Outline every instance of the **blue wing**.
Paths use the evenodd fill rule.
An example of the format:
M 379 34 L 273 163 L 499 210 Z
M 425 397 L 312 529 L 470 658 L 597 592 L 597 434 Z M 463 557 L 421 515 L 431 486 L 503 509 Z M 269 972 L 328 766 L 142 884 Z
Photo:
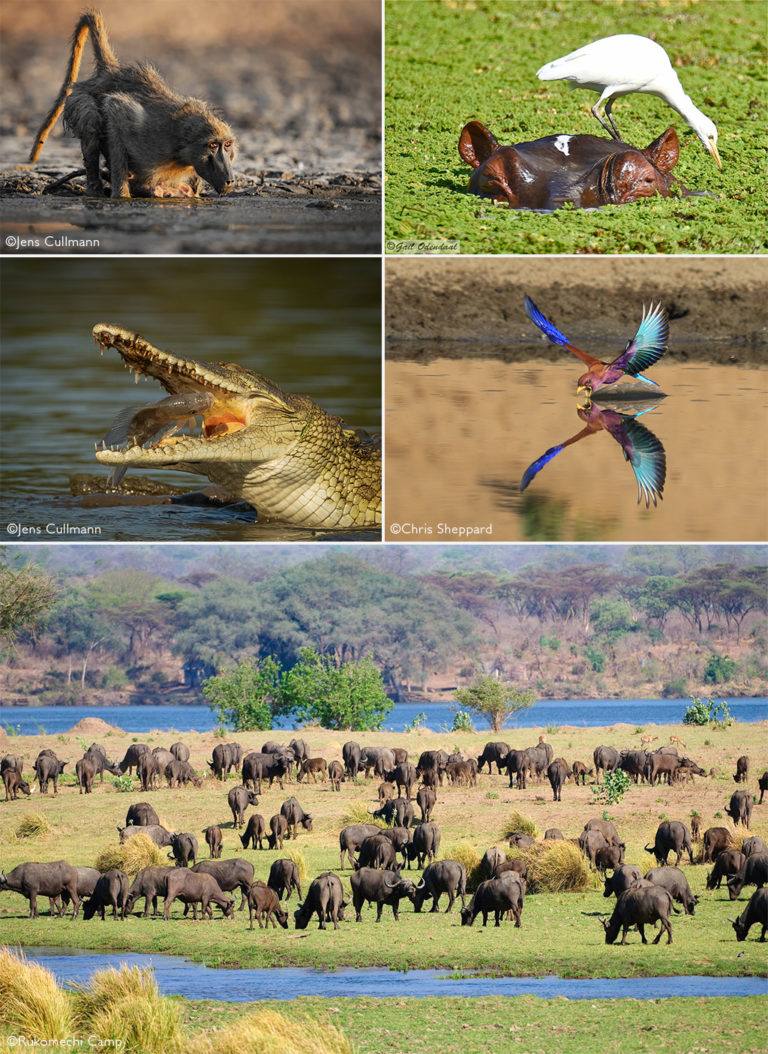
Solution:
M 525 295 L 524 300 L 524 304 L 526 312 L 531 321 L 546 335 L 551 342 L 561 346 L 569 346 L 570 342 L 539 310 L 531 298 Z
M 652 500 L 656 506 L 658 500 L 662 500 L 666 474 L 666 459 L 664 447 L 658 438 L 649 429 L 632 417 L 621 415 L 623 419 L 620 423 L 608 429 L 613 437 L 621 446 L 626 460 L 630 463 L 638 484 L 638 504 L 644 499 L 647 508 Z
M 520 492 L 524 491 L 541 469 L 559 453 L 563 450 L 563 445 L 558 445 L 548 450 L 527 468 L 521 480 L 520 487 Z
M 625 351 L 610 364 L 619 368 L 629 375 L 651 384 L 657 384 L 641 375 L 641 371 L 649 368 L 659 360 L 666 352 L 669 332 L 668 318 L 660 302 L 655 308 L 652 303 L 646 312 L 645 306 L 642 319 L 634 339 L 628 343 Z

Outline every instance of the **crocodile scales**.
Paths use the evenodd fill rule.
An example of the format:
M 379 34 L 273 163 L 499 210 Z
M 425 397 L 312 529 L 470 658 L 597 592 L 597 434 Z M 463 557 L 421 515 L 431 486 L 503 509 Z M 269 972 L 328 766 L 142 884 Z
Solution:
M 100 323 L 93 327 L 93 336 L 102 353 L 105 347 L 115 348 L 133 373 L 157 379 L 172 396 L 151 407 L 131 407 L 120 415 L 95 455 L 100 462 L 113 467 L 113 479 L 119 479 L 127 467 L 163 467 L 203 475 L 234 500 L 245 500 L 256 508 L 260 520 L 272 520 L 306 528 L 329 529 L 367 528 L 381 525 L 381 451 L 374 438 L 347 428 L 341 418 L 330 415 L 308 397 L 285 393 L 273 382 L 234 363 L 202 363 L 158 349 L 138 334 L 116 325 Z M 202 415 L 202 435 L 174 435 L 186 420 L 193 420 Z

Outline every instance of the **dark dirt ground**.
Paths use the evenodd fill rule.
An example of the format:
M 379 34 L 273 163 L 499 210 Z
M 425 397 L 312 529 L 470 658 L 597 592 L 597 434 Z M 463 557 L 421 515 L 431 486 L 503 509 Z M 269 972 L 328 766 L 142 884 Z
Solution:
M 204 0 L 165 0 L 161 6 L 145 0 L 129 5 L 112 0 L 100 3 L 114 51 L 122 61 L 151 60 L 173 90 L 205 99 L 225 116 L 239 139 L 235 190 L 222 199 L 209 189 L 200 200 L 174 199 L 119 201 L 85 198 L 82 177 L 46 196 L 40 192 L 53 180 L 81 166 L 79 143 L 62 132 L 60 119 L 34 167 L 26 164 L 33 137 L 60 87 L 68 55 L 68 39 L 84 6 L 81 0 L 30 0 L 22 7 L 6 5 L 0 11 L 0 26 L 5 42 L 0 81 L 3 101 L 0 115 L 3 161 L 0 167 L 0 230 L 6 252 L 94 253 L 378 253 L 381 217 L 380 8 L 376 0 L 233 0 L 225 5 L 212 5 Z M 92 49 L 88 42 L 79 79 L 90 76 Z

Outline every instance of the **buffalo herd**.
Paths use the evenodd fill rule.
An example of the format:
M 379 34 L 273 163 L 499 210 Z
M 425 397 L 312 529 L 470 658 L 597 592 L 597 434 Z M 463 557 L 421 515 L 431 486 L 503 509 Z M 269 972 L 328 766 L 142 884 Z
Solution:
M 507 833 L 511 855 L 494 845 L 487 850 L 476 873 L 469 877 L 462 861 L 439 858 L 442 831 L 433 818 L 445 788 L 475 787 L 482 771 L 507 777 L 509 788 L 525 789 L 529 780 L 550 782 L 554 802 L 560 802 L 568 781 L 583 785 L 592 777 L 597 788 L 606 775 L 621 769 L 634 782 L 673 784 L 709 774 L 671 744 L 652 751 L 597 746 L 591 764 L 554 757 L 543 735 L 536 744 L 518 750 L 501 741 L 488 742 L 479 757 L 424 749 L 415 765 L 402 747 L 362 747 L 353 741 L 343 744 L 341 761 L 311 756 L 305 740 L 295 739 L 286 746 L 267 741 L 260 751 L 245 752 L 238 742 L 216 744 L 204 778 L 191 765 L 189 748 L 179 741 L 167 749 L 132 743 L 121 761 L 111 761 L 102 745 L 94 743 L 74 765 L 79 794 L 92 794 L 95 779 L 135 772 L 144 793 L 158 788 L 164 778 L 169 788 L 200 787 L 205 777 L 224 782 L 233 768 L 242 781 L 225 795 L 243 850 L 283 849 L 283 842 L 313 832 L 313 816 L 291 795 L 270 819 L 247 809 L 258 806 L 264 787 L 290 780 L 329 783 L 331 791 L 339 791 L 341 782 L 376 778 L 378 808 L 368 810 L 374 823 L 349 823 L 339 832 L 340 870 L 351 867 L 349 898 L 337 874 L 326 871 L 312 879 L 303 898 L 297 862 L 285 857 L 273 861 L 266 883 L 255 878 L 254 865 L 242 857 L 222 859 L 222 826 L 213 822 L 201 829 L 210 859 L 198 860 L 198 838 L 190 832 L 166 830 L 149 801 L 131 803 L 124 827 L 118 827 L 120 843 L 143 833 L 168 851 L 169 865 L 144 867 L 131 881 L 124 871 L 71 866 L 67 861 L 22 863 L 6 874 L 0 871 L 0 890 L 16 891 L 28 900 L 30 918 L 38 917 L 38 895 L 49 898 L 51 914 L 79 916 L 123 919 L 143 899 L 143 917 L 157 916 L 160 897 L 165 921 L 176 899 L 197 919 L 211 918 L 214 905 L 226 919 L 234 918 L 235 892 L 240 891 L 240 912 L 248 905 L 250 925 L 288 927 L 289 917 L 284 905 L 296 890 L 295 928 L 304 930 L 315 915 L 320 929 L 337 929 L 351 903 L 358 922 L 365 904 L 375 905 L 377 923 L 388 905 L 397 922 L 401 901 L 408 900 L 417 914 L 429 898 L 434 913 L 444 893 L 449 913 L 457 897 L 461 898 L 460 925 L 470 927 L 479 915 L 486 926 L 491 913 L 497 927 L 507 918 L 519 928 L 529 882 L 525 852 L 536 840 L 525 830 Z M 680 820 L 663 820 L 645 849 L 656 862 L 647 872 L 624 862 L 626 844 L 611 821 L 599 816 L 588 821 L 574 842 L 603 882 L 604 896 L 617 898 L 611 917 L 601 917 L 606 943 L 624 942 L 634 926 L 646 944 L 645 925 L 660 926 L 654 944 L 665 934 L 672 943 L 671 914 L 693 915 L 699 898 L 693 895 L 680 863 L 694 864 L 694 842 L 701 840 L 701 862 L 713 865 L 706 878 L 706 890 L 718 890 L 725 881 L 730 900 L 738 899 L 746 885 L 757 887 L 741 917 L 731 920 L 739 942 L 758 924 L 764 941 L 768 922 L 768 848 L 759 836 L 747 837 L 737 849 L 728 827 L 712 826 L 700 834 L 697 813 L 690 828 Z M 734 824 L 749 830 L 755 797 L 748 789 L 749 757 L 738 757 L 734 777 L 738 787 L 723 808 Z M 31 766 L 41 794 L 58 794 L 58 779 L 70 763 L 43 749 Z M 24 779 L 24 759 L 9 753 L 0 763 L 7 802 L 32 794 L 36 786 Z M 561 830 L 549 827 L 543 839 L 546 844 L 564 840 Z M 423 872 L 419 880 L 403 875 L 413 865 Z M 768 772 L 757 781 L 762 797 L 768 786 Z

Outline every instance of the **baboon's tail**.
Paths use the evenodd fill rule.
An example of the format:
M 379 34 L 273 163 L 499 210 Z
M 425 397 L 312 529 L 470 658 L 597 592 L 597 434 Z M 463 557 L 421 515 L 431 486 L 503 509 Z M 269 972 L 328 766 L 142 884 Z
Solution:
M 40 127 L 30 154 L 30 162 L 35 162 L 38 158 L 47 137 L 63 109 L 66 99 L 70 94 L 77 79 L 86 40 L 90 31 L 95 56 L 97 72 L 102 73 L 117 69 L 119 65 L 118 61 L 110 45 L 101 13 L 97 11 L 91 11 L 82 15 L 77 24 L 73 35 L 68 69 L 59 94 L 51 109 Z

